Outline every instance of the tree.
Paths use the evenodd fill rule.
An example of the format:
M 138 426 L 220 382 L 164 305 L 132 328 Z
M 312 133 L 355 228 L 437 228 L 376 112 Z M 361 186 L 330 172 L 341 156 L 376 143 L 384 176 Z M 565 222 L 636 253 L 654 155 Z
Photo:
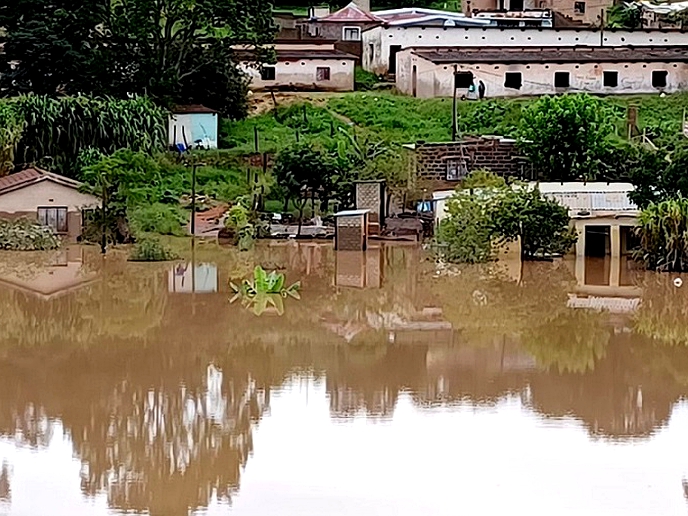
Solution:
M 642 27 L 643 22 L 641 5 L 634 3 L 629 4 L 625 3 L 619 3 L 608 8 L 607 21 L 607 27 L 615 29 L 636 29 Z
M 652 203 L 658 203 L 665 200 L 688 197 L 688 176 L 685 172 L 688 168 L 688 147 L 684 144 L 669 155 L 660 150 L 652 150 L 640 149 L 626 162 L 632 164 L 629 168 L 629 178 L 636 188 L 630 195 L 631 200 L 641 208 L 646 208 Z
M 286 204 L 291 200 L 296 200 L 299 213 L 299 235 L 301 230 L 304 209 L 309 198 L 313 199 L 315 194 L 319 193 L 322 199 L 329 199 L 336 188 L 338 180 L 338 170 L 333 158 L 323 151 L 306 144 L 298 144 L 282 151 L 278 156 L 273 170 L 277 181 L 286 190 Z
M 600 163 L 607 145 L 607 139 L 613 129 L 608 120 L 603 104 L 597 99 L 586 94 L 567 94 L 562 96 L 554 97 L 544 96 L 523 111 L 519 133 L 519 145 L 525 151 L 534 167 L 546 180 L 575 180 L 583 178 L 592 179 L 600 172 Z
M 7 29 L 6 60 L 3 77 L 5 93 L 33 92 L 51 95 L 84 93 L 125 98 L 132 94 L 147 94 L 163 104 L 203 102 L 231 117 L 244 116 L 247 79 L 237 68 L 234 46 L 240 44 L 251 50 L 247 60 L 261 60 L 270 57 L 262 46 L 272 40 L 273 32 L 270 2 L 265 0 L 122 0 L 112 3 L 90 0 L 78 4 L 70 0 L 58 0 L 58 5 L 42 0 L 11 0 L 0 12 L 0 25 Z
M 445 257 L 450 261 L 470 263 L 486 262 L 494 257 L 493 246 L 520 240 L 522 258 L 527 260 L 540 256 L 566 253 L 576 241 L 575 231 L 569 227 L 570 220 L 567 209 L 554 201 L 543 197 L 538 189 L 533 189 L 524 184 L 507 185 L 503 179 L 492 174 L 478 171 L 471 174 L 448 202 L 447 209 L 449 215 L 439 226 L 438 239 Z
M 94 74 L 101 69 L 99 62 L 99 45 L 103 35 L 99 30 L 106 18 L 108 2 L 101 0 L 5 0 L 0 7 L 0 26 L 7 32 L 3 58 L 0 64 L 1 88 L 10 94 L 27 93 L 31 92 L 40 95 L 71 94 L 91 90 L 95 79 Z
M 576 232 L 569 226 L 570 220 L 567 208 L 554 201 L 543 196 L 537 188 L 533 189 L 526 186 L 517 186 L 500 198 L 490 213 L 492 229 L 492 233 L 504 241 L 508 242 L 520 239 L 521 245 L 521 256 L 525 259 L 532 259 L 537 256 L 544 256 L 558 254 L 566 254 L 577 240 Z
M 87 228 L 86 235 L 93 240 L 100 240 L 103 253 L 109 242 L 118 243 L 130 241 L 132 237 L 129 226 L 129 210 L 150 201 L 147 189 L 140 185 L 160 183 L 161 168 L 156 161 L 143 153 L 124 149 L 103 158 L 95 164 L 86 168 L 83 173 L 84 184 L 82 190 L 98 197 L 101 201 L 101 208 L 91 217 L 91 227 Z

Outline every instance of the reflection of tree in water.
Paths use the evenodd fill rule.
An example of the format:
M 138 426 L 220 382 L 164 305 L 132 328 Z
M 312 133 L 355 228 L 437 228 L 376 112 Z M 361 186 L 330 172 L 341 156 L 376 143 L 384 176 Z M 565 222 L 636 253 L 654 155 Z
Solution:
M 596 312 L 570 309 L 544 321 L 540 325 L 528 328 L 523 332 L 522 339 L 524 349 L 530 352 L 540 366 L 549 369 L 554 369 L 559 372 L 583 373 L 594 370 L 596 365 L 605 355 L 610 336 L 610 329 L 604 326 L 606 315 Z
M 252 448 L 251 423 L 260 416 L 265 407 L 265 396 L 251 381 L 236 384 L 230 380 L 224 392 L 222 372 L 210 365 L 204 387 L 155 388 L 146 391 L 124 382 L 113 391 L 103 408 L 110 416 L 94 417 L 90 426 L 83 429 L 84 434 L 72 438 L 82 460 L 88 465 L 82 481 L 83 490 L 91 495 L 106 489 L 111 506 L 127 510 L 148 510 L 153 514 L 187 514 L 189 508 L 206 506 L 215 492 L 218 497 L 228 499 L 239 484 L 240 471 Z
M 4 460 L 0 469 L 0 504 L 11 501 L 10 471 L 8 463 Z
M 634 329 L 640 334 L 671 345 L 688 346 L 688 276 L 662 273 L 647 273 L 641 285 L 644 293 L 642 303 L 634 319 Z M 676 287 L 673 282 L 677 277 L 682 277 L 682 287 Z

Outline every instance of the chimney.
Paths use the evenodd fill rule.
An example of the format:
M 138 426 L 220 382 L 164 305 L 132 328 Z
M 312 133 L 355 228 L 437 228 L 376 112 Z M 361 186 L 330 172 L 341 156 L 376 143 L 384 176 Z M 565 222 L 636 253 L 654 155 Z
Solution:
M 362 10 L 366 12 L 370 12 L 371 10 L 371 0 L 354 0 L 353 4 L 354 3 Z

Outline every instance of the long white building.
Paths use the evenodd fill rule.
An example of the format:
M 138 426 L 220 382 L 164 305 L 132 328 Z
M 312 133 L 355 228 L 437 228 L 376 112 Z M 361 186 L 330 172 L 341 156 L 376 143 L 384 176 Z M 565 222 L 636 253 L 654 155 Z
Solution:
M 632 47 L 688 46 L 688 32 L 673 30 L 608 30 L 576 28 L 530 28 L 403 26 L 379 26 L 362 32 L 362 65 L 367 70 L 379 74 L 396 73 L 397 55 L 401 50 L 413 47 L 539 47 L 607 47 L 611 48 Z

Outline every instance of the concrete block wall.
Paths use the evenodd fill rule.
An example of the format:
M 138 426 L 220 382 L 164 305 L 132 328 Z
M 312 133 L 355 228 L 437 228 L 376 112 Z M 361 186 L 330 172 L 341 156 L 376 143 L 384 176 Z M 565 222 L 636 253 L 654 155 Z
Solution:
M 430 143 L 418 143 L 415 148 L 416 158 L 416 172 L 418 181 L 421 185 L 435 189 L 452 188 L 456 186 L 459 181 L 447 181 L 447 161 L 451 159 L 459 159 L 463 156 L 466 160 L 469 173 L 474 170 L 485 169 L 504 177 L 514 176 L 520 177 L 525 162 L 516 148 L 515 140 L 496 137 L 482 137 L 480 138 L 468 138 L 458 142 Z

